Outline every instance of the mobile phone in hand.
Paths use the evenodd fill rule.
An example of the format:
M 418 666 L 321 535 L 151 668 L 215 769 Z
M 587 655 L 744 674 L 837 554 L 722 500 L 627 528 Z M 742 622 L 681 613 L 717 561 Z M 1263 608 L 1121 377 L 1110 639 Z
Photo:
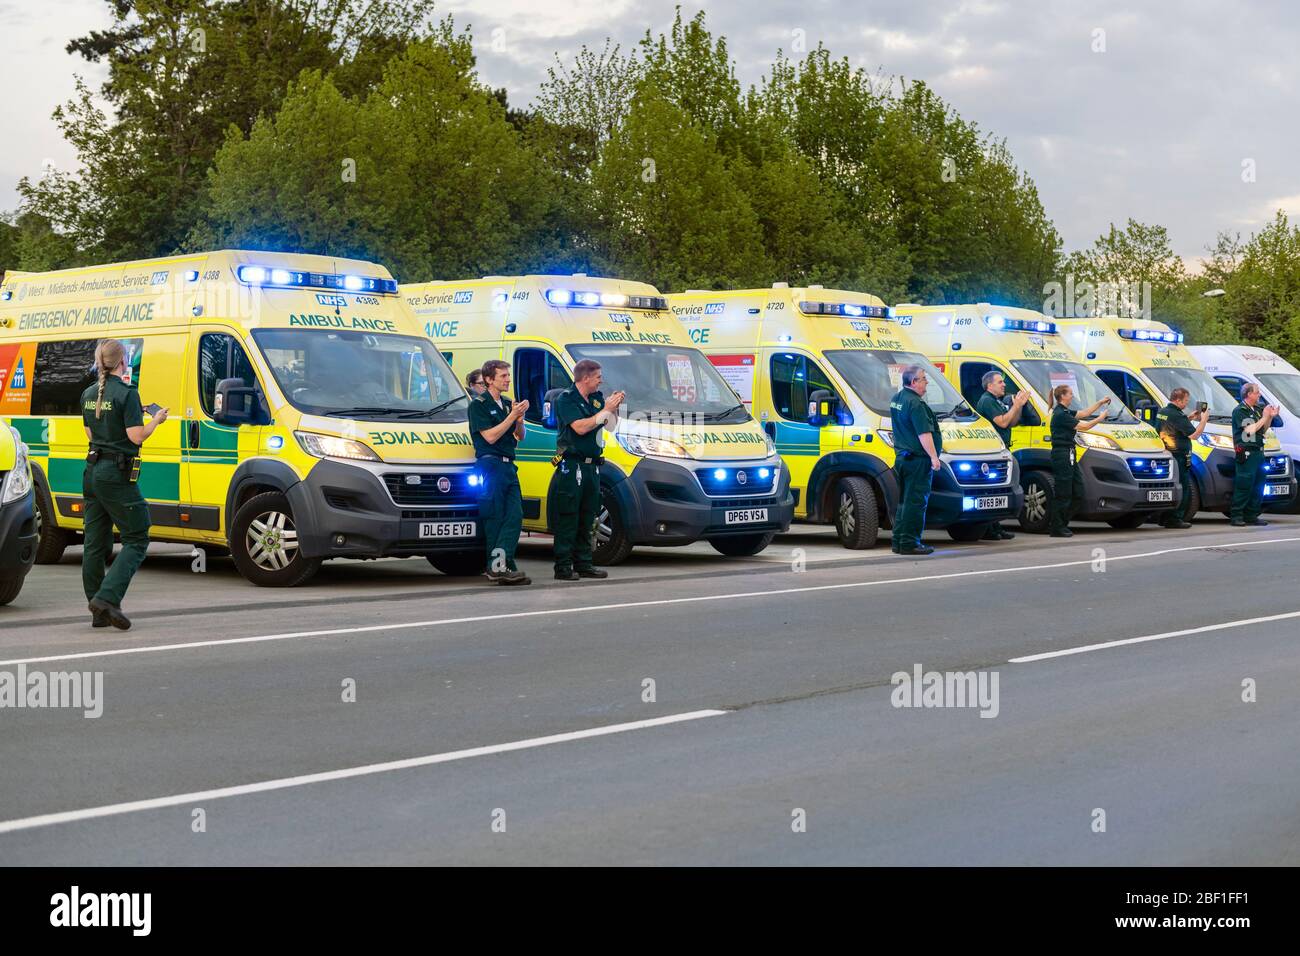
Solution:
M 1199 412 L 1204 412 L 1208 410 L 1208 402 L 1202 401 L 1197 402 L 1196 410 Z
M 152 416 L 156 414 L 163 407 L 156 403 L 151 403 L 143 406 L 143 411 Z

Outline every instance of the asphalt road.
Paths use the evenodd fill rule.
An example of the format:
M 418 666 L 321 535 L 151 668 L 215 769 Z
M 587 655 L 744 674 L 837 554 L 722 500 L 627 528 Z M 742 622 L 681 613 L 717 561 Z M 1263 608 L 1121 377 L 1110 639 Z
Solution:
M 545 540 L 525 541 L 522 554 L 537 584 L 520 590 L 443 577 L 419 560 L 329 565 L 312 585 L 291 592 L 252 589 L 221 559 L 195 574 L 185 548 L 156 546 L 127 600 L 137 626 L 128 633 L 92 631 L 81 608 L 78 554 L 34 571 L 15 606 L 0 609 L 0 670 L 103 672 L 103 716 L 88 719 L 74 709 L 0 709 L 0 864 L 1186 864 L 1300 864 L 1300 517 L 1273 515 L 1271 527 L 1239 529 L 1208 519 L 1189 532 L 1085 526 L 1070 542 L 1022 535 L 1010 543 L 951 544 L 943 534 L 927 536 L 941 551 L 928 559 L 841 550 L 825 529 L 802 529 L 753 559 L 724 559 L 706 546 L 636 554 L 603 582 L 551 581 Z M 976 674 L 988 693 L 981 706 L 894 707 L 893 674 L 928 671 Z

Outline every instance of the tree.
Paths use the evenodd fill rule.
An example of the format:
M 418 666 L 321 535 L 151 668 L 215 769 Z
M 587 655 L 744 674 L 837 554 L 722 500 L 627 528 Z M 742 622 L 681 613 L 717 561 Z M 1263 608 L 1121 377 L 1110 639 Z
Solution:
M 1219 342 L 1247 342 L 1273 350 L 1294 364 L 1300 361 L 1300 227 L 1291 225 L 1285 212 L 1279 209 L 1270 223 L 1242 244 L 1239 236 L 1220 235 L 1205 269 L 1206 284 L 1224 289 L 1225 295 L 1209 301 L 1220 319 Z

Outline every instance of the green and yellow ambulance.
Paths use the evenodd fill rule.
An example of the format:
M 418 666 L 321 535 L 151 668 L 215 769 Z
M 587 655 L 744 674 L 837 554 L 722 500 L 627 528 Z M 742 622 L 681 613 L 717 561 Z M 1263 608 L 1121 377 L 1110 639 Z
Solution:
M 1189 412 L 1205 402 L 1209 412 L 1209 424 L 1192 450 L 1192 500 L 1187 510 L 1187 521 L 1199 511 L 1230 513 L 1236 465 L 1231 426 L 1232 411 L 1239 401 L 1202 367 L 1183 341 L 1183 335 L 1164 323 L 1152 320 L 1110 316 L 1060 320 L 1063 338 L 1138 417 L 1151 422 L 1174 388 L 1183 387 L 1190 392 Z M 1293 463 L 1270 428 L 1265 437 L 1265 469 L 1264 504 L 1267 511 L 1287 511 L 1296 499 L 1296 481 Z
M 1021 499 L 1017 465 L 991 426 L 973 411 L 925 358 L 879 298 L 866 294 L 818 287 L 794 288 L 779 282 L 769 289 L 692 291 L 669 296 L 670 307 L 698 345 L 757 416 L 790 470 L 798 520 L 834 523 L 841 544 L 853 550 L 875 546 L 879 528 L 889 528 L 898 503 L 889 403 L 901 387 L 902 370 L 913 363 L 928 369 L 931 384 L 925 398 L 939 418 L 943 439 L 942 469 L 935 477 L 927 515 L 927 526 L 945 528 L 955 541 L 980 539 L 990 523 L 1016 515 Z
M 97 341 L 110 336 L 127 344 L 131 380 L 145 405 L 168 407 L 169 417 L 143 446 L 140 487 L 150 507 L 153 539 L 229 550 L 241 574 L 258 586 L 293 586 L 309 580 L 324 559 L 422 555 L 445 574 L 477 574 L 483 567 L 482 533 L 477 521 L 477 484 L 463 388 L 399 299 L 396 283 L 386 269 L 370 262 L 309 255 L 222 251 L 41 273 L 8 273 L 0 289 L 0 365 L 9 370 L 0 389 L 0 413 L 30 447 L 41 528 L 36 561 L 53 563 L 79 538 L 84 510 L 82 479 L 87 443 L 78 402 L 81 391 L 94 381 L 93 358 Z
M 1012 428 L 1011 450 L 1019 463 L 1025 499 L 1019 522 L 1026 530 L 1037 533 L 1047 532 L 1053 493 L 1048 425 L 1052 390 L 1060 384 L 1072 387 L 1075 408 L 1083 409 L 1106 397 L 1112 397 L 1105 422 L 1077 437 L 1078 463 L 1084 479 L 1084 502 L 1075 518 L 1085 521 L 1104 521 L 1118 528 L 1136 528 L 1154 514 L 1175 507 L 1179 494 L 1173 463 L 1156 430 L 1127 411 L 1103 381 L 1087 368 L 1066 342 L 1057 324 L 1036 311 L 981 303 L 937 306 L 896 305 L 896 320 L 910 329 L 913 339 L 973 405 L 983 392 L 982 376 L 994 370 L 1006 380 L 1008 397 L 1026 388 L 1030 395 L 1018 424 Z
M 527 433 L 517 452 L 526 530 L 547 532 L 547 500 L 557 433 L 549 402 L 571 383 L 575 362 L 591 358 L 602 365 L 603 393 L 626 392 L 615 440 L 605 444 L 605 464 L 600 467 L 602 503 L 596 529 L 595 561 L 607 565 L 623 562 L 635 546 L 680 546 L 705 539 L 724 556 L 756 555 L 790 524 L 793 506 L 787 473 L 773 445 L 722 376 L 696 348 L 655 287 L 640 282 L 580 275 L 535 275 L 402 285 L 402 294 L 430 338 L 461 376 L 492 358 L 510 363 L 515 400 L 528 400 Z

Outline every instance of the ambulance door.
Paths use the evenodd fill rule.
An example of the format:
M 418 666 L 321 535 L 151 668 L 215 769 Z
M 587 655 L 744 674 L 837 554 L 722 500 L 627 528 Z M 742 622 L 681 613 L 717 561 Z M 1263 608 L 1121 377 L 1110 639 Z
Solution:
M 556 452 L 557 431 L 545 427 L 543 420 L 543 407 L 545 396 L 550 390 L 567 388 L 573 383 L 560 358 L 547 346 L 539 342 L 510 342 L 504 359 L 511 364 L 513 389 L 516 400 L 528 400 L 529 407 L 524 416 L 526 428 L 525 439 L 518 445 L 516 464 L 518 468 L 523 500 L 524 524 L 529 530 L 546 530 L 546 494 L 554 470 L 550 462 Z
M 181 509 L 181 519 L 191 539 L 215 541 L 225 534 L 227 492 L 236 468 L 241 461 L 259 453 L 262 426 L 269 422 L 264 388 L 259 381 L 245 345 L 229 329 L 214 326 L 192 328 L 186 364 L 185 418 L 181 441 L 184 502 Z M 246 387 L 256 388 L 258 409 L 253 423 L 234 426 L 219 424 L 214 420 L 216 388 L 219 382 L 229 378 L 241 379 Z
M 1006 365 L 983 358 L 977 359 L 958 359 L 956 373 L 958 389 L 971 408 L 975 409 L 984 391 L 983 376 L 990 371 L 1002 374 L 1007 386 L 1005 398 L 1007 402 L 1018 393 L 1022 386 Z M 1012 443 L 1015 451 L 1037 448 L 1046 450 L 1050 445 L 1050 437 L 1047 426 L 1039 414 L 1031 391 L 1031 399 L 1024 406 L 1019 423 L 1012 428 Z
M 141 493 L 149 503 L 153 537 L 162 538 L 186 538 L 180 514 L 183 491 L 182 438 L 183 430 L 181 375 L 186 349 L 186 336 L 182 334 L 150 335 L 138 338 L 125 337 L 121 340 L 128 350 L 128 364 L 142 404 L 145 422 L 152 416 L 148 406 L 157 405 L 168 409 L 168 418 L 141 446 L 142 465 L 139 480 Z
M 845 428 L 832 419 L 824 424 L 818 424 L 810 411 L 810 401 L 817 392 L 829 392 L 835 402 L 843 402 L 839 391 L 816 360 L 798 351 L 768 348 L 763 357 L 767 373 L 764 377 L 772 415 L 764 425 L 789 471 L 792 487 L 799 490 L 798 514 L 807 515 L 807 491 L 812 470 L 823 455 L 843 449 Z

